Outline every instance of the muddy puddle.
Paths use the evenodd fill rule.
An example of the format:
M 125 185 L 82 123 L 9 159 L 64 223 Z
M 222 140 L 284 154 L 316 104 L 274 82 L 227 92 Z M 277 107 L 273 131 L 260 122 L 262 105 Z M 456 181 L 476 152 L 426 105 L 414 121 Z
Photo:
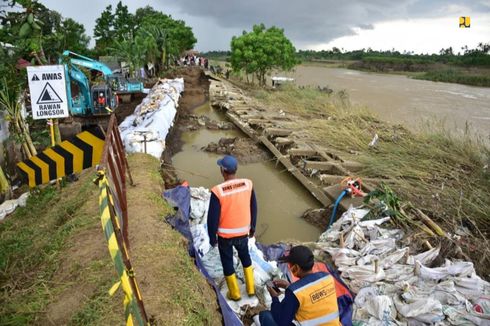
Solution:
M 309 208 L 317 208 L 321 205 L 308 193 L 300 183 L 284 170 L 282 165 L 278 165 L 270 159 L 254 163 L 239 164 L 238 176 L 249 178 L 253 181 L 258 203 L 258 218 L 256 234 L 258 239 L 264 243 L 272 243 L 288 239 L 294 239 L 302 241 L 316 241 L 322 231 L 299 217 Z M 206 152 L 201 149 L 211 142 L 219 143 L 220 138 L 247 137 L 238 130 L 209 130 L 203 127 L 197 130 L 185 131 L 182 135 L 183 146 L 181 151 L 173 156 L 172 161 L 180 179 L 189 181 L 190 185 L 195 187 L 200 186 L 210 188 L 222 181 L 216 162 L 222 155 Z M 212 120 L 221 121 L 225 120 L 224 116 L 206 104 L 194 110 L 193 115 L 206 116 Z

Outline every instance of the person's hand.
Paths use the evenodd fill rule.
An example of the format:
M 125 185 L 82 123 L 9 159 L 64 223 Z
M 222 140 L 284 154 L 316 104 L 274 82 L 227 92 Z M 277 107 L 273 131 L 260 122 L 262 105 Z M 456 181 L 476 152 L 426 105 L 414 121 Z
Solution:
M 290 284 L 287 280 L 281 279 L 277 279 L 272 281 L 276 287 L 281 288 L 282 288 L 286 289 Z
M 249 232 L 249 238 L 250 238 L 254 237 L 255 231 L 254 229 L 250 229 Z
M 266 287 L 268 291 L 272 298 L 273 297 L 278 297 L 279 295 L 279 293 L 269 286 L 267 285 Z

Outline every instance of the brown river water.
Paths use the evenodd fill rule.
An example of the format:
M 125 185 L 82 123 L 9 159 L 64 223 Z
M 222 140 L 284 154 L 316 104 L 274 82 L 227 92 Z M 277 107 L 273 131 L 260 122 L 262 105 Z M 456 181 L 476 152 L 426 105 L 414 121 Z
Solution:
M 490 88 L 473 87 L 456 84 L 434 82 L 411 79 L 405 76 L 368 73 L 345 69 L 300 65 L 294 72 L 283 74 L 295 78 L 295 84 L 302 86 L 328 86 L 336 91 L 346 89 L 352 102 L 367 107 L 384 120 L 405 125 L 414 130 L 427 126 L 427 121 L 436 122 L 444 122 L 447 128 L 461 132 L 468 126 L 471 132 L 480 134 L 489 140 L 490 130 Z M 258 216 L 257 231 L 258 239 L 264 243 L 272 243 L 289 239 L 304 241 L 316 241 L 322 230 L 315 227 L 300 218 L 305 209 L 320 207 L 319 203 L 308 193 L 300 183 L 279 165 L 271 161 L 240 165 L 238 175 L 253 180 L 258 202 Z M 222 181 L 216 161 L 221 156 L 201 151 L 210 142 L 216 142 L 223 137 L 246 136 L 237 130 L 230 131 L 201 129 L 186 132 L 181 136 L 184 143 L 182 151 L 173 156 L 173 164 L 178 170 L 179 177 L 189 181 L 192 186 L 201 186 L 209 188 Z M 224 116 L 206 104 L 196 110 L 194 114 L 207 116 L 215 120 L 227 120 Z
M 299 65 L 294 72 L 279 74 L 295 78 L 296 85 L 303 86 L 327 86 L 336 91 L 345 89 L 348 93 L 352 102 L 366 107 L 377 114 L 383 120 L 403 124 L 413 130 L 418 130 L 427 126 L 427 122 L 439 124 L 443 122 L 446 128 L 461 133 L 466 129 L 467 123 L 470 133 L 478 134 L 488 141 L 490 136 L 490 88 L 478 87 L 413 79 L 403 75 L 371 73 L 341 68 L 331 68 L 319 66 Z
M 261 242 L 269 244 L 288 239 L 296 239 L 302 241 L 316 241 L 322 231 L 299 217 L 307 208 L 317 208 L 321 205 L 311 196 L 297 180 L 284 170 L 282 165 L 269 160 L 265 162 L 239 165 L 237 176 L 252 179 L 258 202 L 258 215 L 256 235 Z M 223 137 L 246 137 L 238 130 L 213 130 L 201 129 L 196 131 L 185 132 L 182 136 L 184 144 L 181 152 L 174 155 L 172 159 L 173 165 L 176 169 L 180 178 L 188 181 L 193 188 L 201 186 L 209 189 L 215 185 L 223 181 L 216 160 L 222 156 L 200 150 L 210 142 L 216 142 Z M 205 115 L 215 120 L 222 120 L 226 118 L 206 104 L 193 112 L 198 115 Z

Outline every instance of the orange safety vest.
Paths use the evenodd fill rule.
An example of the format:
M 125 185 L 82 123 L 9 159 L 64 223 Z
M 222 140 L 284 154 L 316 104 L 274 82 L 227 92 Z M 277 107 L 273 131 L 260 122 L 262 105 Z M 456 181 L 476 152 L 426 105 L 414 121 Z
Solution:
M 250 207 L 251 203 L 251 197 L 253 185 L 251 180 L 245 179 L 232 179 L 213 187 L 211 190 L 219 200 L 221 208 L 217 234 L 223 238 L 231 238 L 245 235 L 249 233 L 251 221 L 251 211 Z
M 334 279 L 330 274 L 326 274 L 315 281 L 306 284 L 298 288 L 291 289 L 299 302 L 299 307 L 294 318 L 301 325 L 309 326 L 312 325 L 337 326 L 341 326 L 339 318 L 339 313 Z

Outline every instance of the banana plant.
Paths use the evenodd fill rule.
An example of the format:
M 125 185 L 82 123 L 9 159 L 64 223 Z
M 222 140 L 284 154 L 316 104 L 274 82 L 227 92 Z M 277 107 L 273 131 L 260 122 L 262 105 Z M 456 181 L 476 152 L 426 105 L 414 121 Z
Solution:
M 9 87 L 5 78 L 4 79 L 1 84 L 0 91 L 0 106 L 6 113 L 6 118 L 11 124 L 11 130 L 14 134 L 14 138 L 19 140 L 21 144 L 23 152 L 27 158 L 37 155 L 37 152 L 33 143 L 27 126 L 21 114 L 21 110 L 23 101 L 23 98 L 19 89 L 14 87 Z

